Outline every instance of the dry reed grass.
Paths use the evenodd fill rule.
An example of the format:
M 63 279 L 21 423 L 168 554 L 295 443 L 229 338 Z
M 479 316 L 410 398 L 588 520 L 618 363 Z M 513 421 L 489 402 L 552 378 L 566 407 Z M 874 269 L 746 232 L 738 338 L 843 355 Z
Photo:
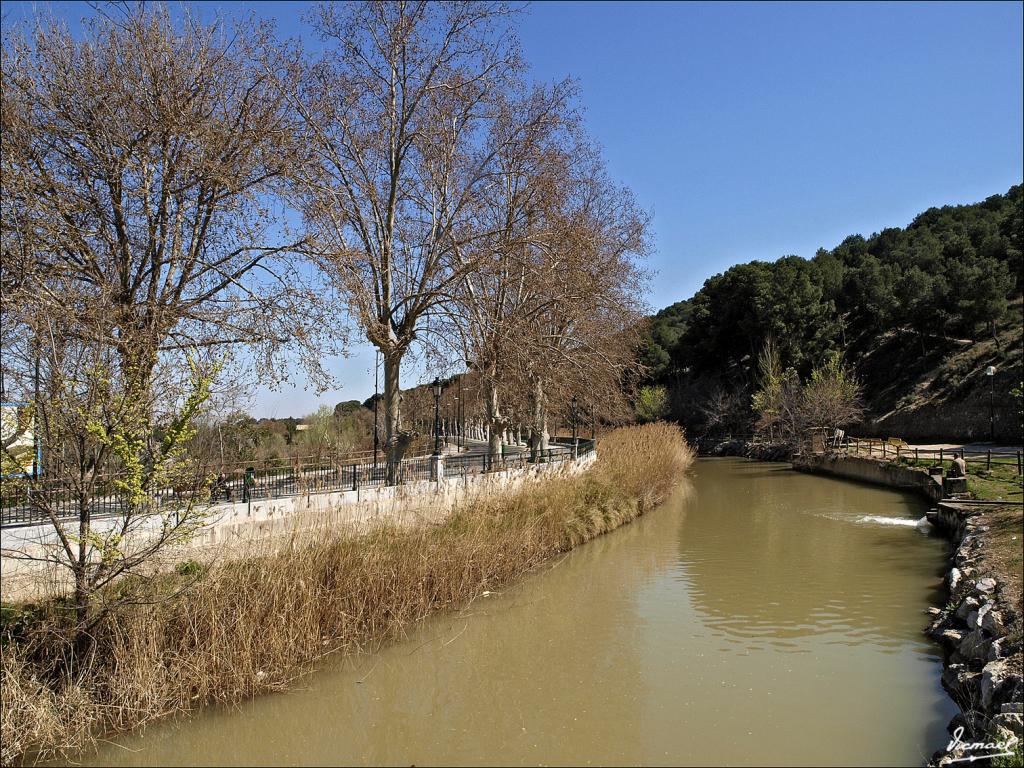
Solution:
M 0 729 L 3 763 L 80 750 L 98 733 L 128 730 L 157 717 L 282 689 L 327 653 L 364 651 L 401 635 L 405 628 L 435 611 L 461 605 L 482 592 L 503 587 L 548 558 L 621 525 L 662 501 L 694 457 L 677 428 L 662 423 L 616 430 L 600 441 L 598 461 L 585 473 L 537 480 L 512 492 L 460 504 L 441 523 L 410 528 L 382 525 L 360 534 L 337 530 L 303 531 L 282 547 L 215 565 L 199 575 L 178 572 L 145 587 L 147 604 L 122 609 L 99 628 L 89 662 L 81 666 L 54 664 L 60 629 L 44 616 L 16 642 L 6 641 L 0 653 L 3 701 Z

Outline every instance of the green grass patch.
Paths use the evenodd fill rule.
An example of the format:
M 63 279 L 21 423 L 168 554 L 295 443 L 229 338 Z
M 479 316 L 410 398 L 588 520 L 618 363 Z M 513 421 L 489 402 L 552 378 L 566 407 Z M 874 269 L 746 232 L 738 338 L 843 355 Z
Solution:
M 1024 500 L 1024 485 L 1022 475 L 1017 473 L 1017 465 L 1015 460 L 994 460 L 990 463 L 983 459 L 969 459 L 967 461 L 968 491 L 981 500 L 1018 501 Z M 929 467 L 941 465 L 946 475 L 952 466 L 952 459 L 941 462 L 928 459 L 913 460 L 901 457 L 900 463 L 910 467 Z

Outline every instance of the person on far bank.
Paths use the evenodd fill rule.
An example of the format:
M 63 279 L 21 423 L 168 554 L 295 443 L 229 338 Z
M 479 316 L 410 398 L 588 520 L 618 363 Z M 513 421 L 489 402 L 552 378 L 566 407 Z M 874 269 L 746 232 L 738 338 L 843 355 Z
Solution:
M 228 483 L 226 474 L 223 471 L 219 473 L 215 482 L 215 489 L 214 498 L 220 492 L 222 492 L 226 501 L 231 501 L 231 489 Z
M 252 494 L 255 484 L 255 468 L 250 466 L 246 470 L 243 481 L 243 496 L 242 500 L 245 504 L 251 502 Z
M 952 460 L 950 469 L 948 475 L 951 478 L 959 478 L 967 476 L 966 463 L 962 457 L 958 456 Z

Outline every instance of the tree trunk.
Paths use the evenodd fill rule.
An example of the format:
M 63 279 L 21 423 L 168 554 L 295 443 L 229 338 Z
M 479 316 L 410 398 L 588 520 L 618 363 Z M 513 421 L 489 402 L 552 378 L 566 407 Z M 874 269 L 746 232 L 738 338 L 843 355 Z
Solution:
M 530 444 L 531 450 L 531 461 L 536 462 L 542 459 L 544 453 L 548 448 L 549 436 L 547 430 L 546 409 L 543 385 L 540 379 L 535 379 L 530 398 L 531 402 Z
M 89 496 L 84 492 L 79 492 L 78 496 L 79 520 L 77 560 L 74 564 L 73 570 L 75 585 L 74 599 L 77 625 L 80 631 L 88 623 L 92 597 L 88 577 L 89 542 L 91 538 L 91 511 L 89 505 Z
M 501 420 L 500 403 L 496 384 L 491 379 L 486 382 L 486 402 L 489 431 L 488 436 L 488 465 L 492 464 L 494 457 L 500 455 L 502 444 L 502 436 L 504 432 L 504 427 Z
M 383 404 L 384 408 L 385 448 L 387 459 L 387 475 L 389 484 L 394 484 L 397 466 L 400 459 L 398 441 L 398 436 L 400 429 L 400 416 L 399 405 L 400 391 L 399 382 L 401 359 L 402 355 L 398 353 L 384 353 L 384 383 Z
M 83 627 L 88 623 L 91 598 L 88 586 L 87 574 L 81 562 L 78 562 L 74 570 L 75 588 L 74 595 L 76 619 L 76 623 L 78 627 Z
M 154 372 L 157 362 L 157 355 L 156 351 L 159 345 L 158 337 L 153 332 L 154 340 L 144 337 L 138 341 L 137 332 L 122 329 L 122 336 L 133 340 L 128 343 L 120 345 L 117 350 L 122 383 L 125 391 L 139 397 L 143 397 L 148 402 Z

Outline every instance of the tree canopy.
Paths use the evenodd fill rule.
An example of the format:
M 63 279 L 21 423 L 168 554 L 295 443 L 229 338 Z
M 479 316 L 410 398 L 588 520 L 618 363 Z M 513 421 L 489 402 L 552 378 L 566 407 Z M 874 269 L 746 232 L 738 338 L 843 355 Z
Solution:
M 974 204 L 932 208 L 920 214 L 906 228 L 887 228 L 868 237 L 852 235 L 830 250 L 821 248 L 811 260 L 789 255 L 774 261 L 754 261 L 737 265 L 708 279 L 694 297 L 667 307 L 648 320 L 641 354 L 651 382 L 671 386 L 674 415 L 696 427 L 701 420 L 701 396 L 717 400 L 725 390 L 755 391 L 758 378 L 758 357 L 770 338 L 780 367 L 806 378 L 832 354 L 842 351 L 854 362 L 881 337 L 898 333 L 916 348 L 927 350 L 952 338 L 977 339 L 994 334 L 995 323 L 1006 314 L 1009 301 L 1022 290 L 1022 185 Z M 749 415 L 750 396 L 731 399 Z

